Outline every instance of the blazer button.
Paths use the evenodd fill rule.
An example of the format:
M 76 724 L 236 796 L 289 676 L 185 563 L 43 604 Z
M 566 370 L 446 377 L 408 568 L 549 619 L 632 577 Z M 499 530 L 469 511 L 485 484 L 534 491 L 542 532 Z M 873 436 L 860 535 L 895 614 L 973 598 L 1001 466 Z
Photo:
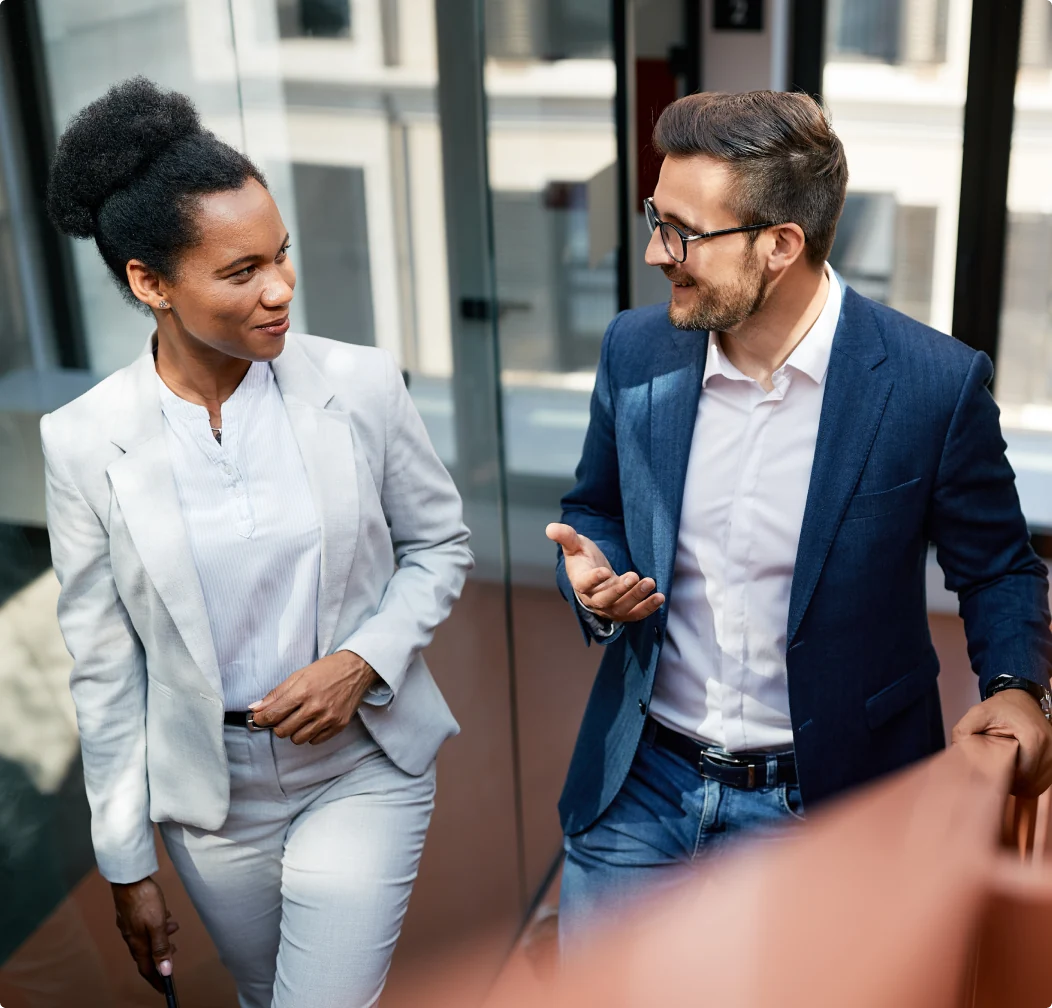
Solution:
M 654 626 L 654 637 L 657 642 L 660 643 L 662 639 L 662 631 L 660 626 Z
M 639 709 L 642 714 L 646 716 L 647 710 L 647 705 L 641 698 L 638 702 Z

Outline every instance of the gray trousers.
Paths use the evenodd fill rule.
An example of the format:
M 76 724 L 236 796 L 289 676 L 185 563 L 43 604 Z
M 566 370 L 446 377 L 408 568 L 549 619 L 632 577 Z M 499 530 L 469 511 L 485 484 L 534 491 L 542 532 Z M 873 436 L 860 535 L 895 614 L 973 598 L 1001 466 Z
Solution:
M 213 833 L 169 822 L 159 827 L 168 852 L 193 903 L 236 983 L 242 1008 L 364 1008 L 375 1004 L 380 996 L 414 882 L 433 805 L 435 783 L 434 768 L 416 778 L 395 767 L 356 717 L 344 732 L 324 744 L 297 746 L 270 733 L 229 726 L 224 729 L 231 776 L 231 809 L 223 828 Z

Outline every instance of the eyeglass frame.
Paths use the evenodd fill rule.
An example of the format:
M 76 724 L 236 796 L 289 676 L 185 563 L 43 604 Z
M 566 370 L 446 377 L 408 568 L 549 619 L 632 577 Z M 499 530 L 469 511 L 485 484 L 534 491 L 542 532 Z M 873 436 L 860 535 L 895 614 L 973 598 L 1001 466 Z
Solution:
M 645 215 L 647 220 L 651 225 L 651 234 L 660 228 L 668 227 L 675 231 L 682 241 L 683 258 L 677 258 L 666 240 L 664 231 L 661 232 L 663 246 L 668 255 L 677 263 L 682 263 L 686 261 L 688 251 L 687 242 L 736 233 L 749 232 L 782 225 L 774 222 L 741 226 L 713 231 L 694 234 L 685 234 L 680 228 L 668 221 L 664 221 L 658 217 L 656 207 L 653 201 L 653 197 L 646 197 L 644 201 Z

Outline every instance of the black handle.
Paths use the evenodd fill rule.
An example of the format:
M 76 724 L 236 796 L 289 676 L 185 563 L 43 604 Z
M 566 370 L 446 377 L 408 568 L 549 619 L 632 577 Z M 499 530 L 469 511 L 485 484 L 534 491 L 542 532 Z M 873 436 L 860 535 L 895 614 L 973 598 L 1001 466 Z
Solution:
M 179 1008 L 178 1001 L 175 990 L 174 981 L 171 976 L 162 976 L 162 980 L 166 1001 L 166 1008 Z

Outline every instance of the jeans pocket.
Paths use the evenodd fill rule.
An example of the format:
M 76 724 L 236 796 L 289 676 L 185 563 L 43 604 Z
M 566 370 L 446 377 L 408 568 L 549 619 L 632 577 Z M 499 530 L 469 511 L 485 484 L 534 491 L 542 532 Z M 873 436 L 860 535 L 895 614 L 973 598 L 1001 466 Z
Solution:
M 802 821 L 806 819 L 798 785 L 790 785 L 786 783 L 779 786 L 778 793 L 779 803 L 785 812 L 794 819 Z

